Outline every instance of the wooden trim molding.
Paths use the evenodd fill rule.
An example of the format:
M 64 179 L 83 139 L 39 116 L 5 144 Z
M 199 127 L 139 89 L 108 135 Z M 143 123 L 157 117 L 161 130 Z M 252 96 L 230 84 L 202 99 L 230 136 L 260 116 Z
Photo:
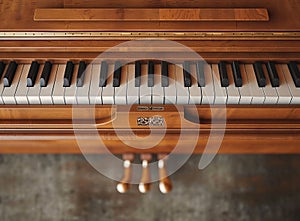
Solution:
M 36 8 L 34 14 L 34 21 L 170 21 L 174 22 L 179 21 L 269 21 L 268 9 L 264 8 Z

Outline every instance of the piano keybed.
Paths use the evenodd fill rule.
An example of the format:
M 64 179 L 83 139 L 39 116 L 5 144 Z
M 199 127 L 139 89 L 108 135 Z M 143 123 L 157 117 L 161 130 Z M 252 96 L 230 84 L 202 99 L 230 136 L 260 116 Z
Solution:
M 236 61 L 231 62 L 207 63 L 200 61 L 185 61 L 181 63 L 172 64 L 165 61 L 155 61 L 149 60 L 125 64 L 120 61 L 111 62 L 105 61 L 89 64 L 83 61 L 77 62 L 69 61 L 65 64 L 58 64 L 49 62 L 41 63 L 35 61 L 31 63 L 17 63 L 13 61 L 8 63 L 0 62 L 0 104 L 11 105 L 17 104 L 22 105 L 30 104 L 57 105 L 80 104 L 103 105 L 162 104 L 176 104 L 180 105 L 193 104 L 197 105 L 214 104 L 226 104 L 230 105 L 249 104 L 300 104 L 300 65 L 294 61 L 283 63 L 270 61 L 266 62 L 243 63 Z

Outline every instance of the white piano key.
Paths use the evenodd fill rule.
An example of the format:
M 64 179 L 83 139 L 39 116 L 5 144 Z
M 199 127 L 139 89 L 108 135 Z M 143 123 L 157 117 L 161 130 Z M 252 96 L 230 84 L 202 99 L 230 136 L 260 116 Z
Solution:
M 56 77 L 52 94 L 52 99 L 54 104 L 65 104 L 64 94 L 64 90 L 65 88 L 63 87 L 64 75 L 65 70 L 66 66 L 65 64 L 59 64 L 58 67 Z
M 113 80 L 114 66 L 113 64 L 109 64 L 108 67 L 107 83 L 105 87 L 102 87 L 102 91 L 101 95 L 102 99 L 102 104 L 114 104 L 114 93 Z
M 278 100 L 278 104 L 290 104 L 292 97 L 291 93 L 290 92 L 288 84 L 285 78 L 284 74 L 282 70 L 281 65 L 276 64 L 275 66 L 278 74 L 279 80 L 279 87 L 276 87 L 276 88 L 278 95 L 279 99 Z
M 90 103 L 89 98 L 89 93 L 91 81 L 92 75 L 92 64 L 91 64 L 86 67 L 85 74 L 84 78 L 83 85 L 82 87 L 77 87 L 76 92 L 76 96 L 77 104 L 88 104 Z
M 276 89 L 273 87 L 272 86 L 269 77 L 266 67 L 266 65 L 262 64 L 264 74 L 266 79 L 266 85 L 263 89 L 265 95 L 265 99 L 264 104 L 277 104 L 278 100 L 278 95 Z
M 219 73 L 219 69 L 217 64 L 212 64 L 212 72 L 214 85 L 215 99 L 215 104 L 226 104 L 227 100 L 227 93 L 226 88 L 221 86 L 220 76 Z
M 146 64 L 142 64 L 141 67 L 141 84 L 139 88 L 139 94 L 140 104 L 151 104 L 151 87 L 148 87 L 148 65 Z
M 176 104 L 177 100 L 176 91 L 176 76 L 175 72 L 176 70 L 176 66 L 173 64 L 169 64 L 168 69 L 169 73 L 168 77 L 169 79 L 169 86 L 163 88 L 165 97 L 164 102 L 166 104 Z
M 115 97 L 114 95 L 115 100 L 115 104 L 127 104 L 127 75 L 128 69 L 127 65 L 124 65 L 121 70 L 121 77 L 120 86 L 114 88 L 115 92 L 114 90 Z
M 189 92 L 189 88 L 184 86 L 183 66 L 182 64 L 178 64 L 175 66 L 176 82 L 175 81 L 176 88 L 176 92 L 177 100 L 176 104 L 188 104 L 189 102 L 189 96 L 190 98 Z
M 89 92 L 89 96 L 90 104 L 102 104 L 102 100 L 101 95 L 102 91 L 102 87 L 99 87 L 100 78 L 100 74 L 101 64 L 93 64 L 92 67 L 92 72 L 90 88 Z
M 1 78 L 0 79 L 0 104 L 4 104 L 2 97 L 3 96 L 1 96 L 4 89 L 4 84 L 3 79 L 5 74 L 8 67 L 8 65 L 6 65 L 3 73 Z
M 4 87 L 3 80 L 1 77 L 0 82 L 0 105 L 3 104 L 4 104 L 3 102 L 2 95 L 1 97 L 2 93 Z
M 252 96 L 252 99 L 251 104 L 263 104 L 265 100 L 265 95 L 263 89 L 260 87 L 258 85 L 255 74 L 254 69 L 252 64 L 246 64 L 245 66 L 246 74 L 247 72 L 248 81 L 250 92 Z
M 24 65 L 19 64 L 17 68 L 16 72 L 10 87 L 4 87 L 4 89 L 2 93 L 2 97 L 4 104 L 16 104 L 15 95 L 15 94 L 19 81 L 23 68 Z
M 238 88 L 240 95 L 240 99 L 239 104 L 251 104 L 252 100 L 252 97 L 250 85 L 248 82 L 248 79 L 247 74 L 245 69 L 245 65 L 240 65 L 240 70 L 243 84 L 241 85 L 243 86 Z
M 134 64 L 130 64 L 128 65 L 127 66 L 127 104 L 138 104 L 139 102 L 139 87 L 135 87 L 135 66 Z
M 202 99 L 201 103 L 204 104 L 214 104 L 215 100 L 214 84 L 213 79 L 212 70 L 210 65 L 206 64 L 204 64 L 204 71 L 205 83 L 205 87 L 201 87 L 202 91 Z
M 228 77 L 229 83 L 229 85 L 230 86 L 226 87 L 227 91 L 227 96 L 228 94 L 227 100 L 227 104 L 238 104 L 240 101 L 240 94 L 238 89 L 239 88 L 235 86 L 233 75 L 233 72 L 230 64 L 227 64 L 226 66 Z
M 36 81 L 33 87 L 28 87 L 27 97 L 29 105 L 30 104 L 41 104 L 40 95 L 41 88 L 40 86 L 40 82 L 39 82 L 44 66 L 43 64 L 41 65 L 40 65 L 36 80 Z
M 196 70 L 196 64 L 191 64 L 190 67 L 190 71 L 192 83 L 191 87 L 189 87 L 189 96 L 190 94 L 189 100 L 189 104 L 201 104 L 202 96 L 202 94 L 201 87 L 198 86 Z
M 65 87 L 64 95 L 65 103 L 68 104 L 76 104 L 76 89 L 77 89 L 76 85 L 78 70 L 79 65 L 77 64 L 75 65 L 74 66 L 74 70 L 71 82 L 70 87 Z
M 23 67 L 23 69 L 19 80 L 18 85 L 16 89 L 15 95 L 15 99 L 17 104 L 28 104 L 27 94 L 28 90 L 27 83 L 27 76 L 30 68 L 30 64 L 25 64 Z
M 42 104 L 53 104 L 52 94 L 56 79 L 57 72 L 58 70 L 58 66 L 57 64 L 53 64 L 51 70 L 51 72 L 49 78 L 48 83 L 46 87 L 41 87 L 40 92 L 40 100 Z M 39 79 L 38 80 L 39 82 Z
M 164 102 L 164 91 L 162 86 L 161 85 L 161 64 L 155 64 L 154 67 L 154 86 L 150 89 L 152 89 L 152 104 L 163 104 Z
M 297 88 L 295 85 L 291 75 L 289 71 L 289 69 L 287 65 L 286 64 L 282 64 L 281 67 L 285 77 L 286 81 L 291 93 L 292 97 L 290 104 L 300 104 L 300 88 Z

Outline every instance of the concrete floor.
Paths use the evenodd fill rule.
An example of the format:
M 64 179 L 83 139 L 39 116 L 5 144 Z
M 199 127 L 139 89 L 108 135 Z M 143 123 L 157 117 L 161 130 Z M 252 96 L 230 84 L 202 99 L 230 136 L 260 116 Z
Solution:
M 195 156 L 187 162 L 183 168 L 172 176 L 174 188 L 173 192 L 167 195 L 163 195 L 158 191 L 157 184 L 153 185 L 151 192 L 145 195 L 138 193 L 136 185 L 128 194 L 118 194 L 115 190 L 115 182 L 101 175 L 89 165 L 81 155 L 0 155 L 0 221 L 33 221 L 68 220 L 93 221 L 98 220 L 129 221 L 153 221 L 228 220 L 250 221 L 261 220 L 281 220 L 300 220 L 300 155 L 218 155 L 211 165 L 201 172 L 197 168 L 199 156 Z

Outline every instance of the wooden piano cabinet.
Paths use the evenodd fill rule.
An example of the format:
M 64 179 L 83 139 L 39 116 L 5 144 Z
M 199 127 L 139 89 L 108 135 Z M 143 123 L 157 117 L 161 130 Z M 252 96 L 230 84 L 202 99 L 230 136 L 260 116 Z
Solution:
M 211 63 L 239 61 L 245 63 L 272 61 L 285 64 L 290 61 L 300 61 L 300 1 L 294 0 L 238 0 L 183 1 L 167 0 L 116 0 L 112 1 L 86 0 L 20 0 L 16 1 L 0 0 L 0 61 L 6 64 L 13 60 L 22 65 L 36 61 L 42 64 L 47 61 L 57 64 L 65 64 L 68 60 L 78 64 L 80 60 L 89 63 L 106 50 L 127 41 L 143 39 L 148 41 L 137 41 L 133 48 L 119 47 L 119 51 L 106 54 L 106 60 L 111 61 L 119 60 L 125 62 L 137 59 L 144 60 L 157 58 L 161 53 L 165 59 L 179 63 L 184 61 L 193 60 L 186 52 L 180 53 L 181 47 L 162 47 L 159 40 L 164 39 L 175 41 L 189 48 Z M 195 107 L 188 106 L 174 106 L 164 105 L 163 111 L 155 110 L 148 111 L 138 110 L 138 106 L 98 106 L 94 107 L 82 106 L 75 107 L 54 105 L 0 105 L 0 153 L 107 153 L 107 149 L 113 154 L 132 153 L 189 153 L 192 146 L 192 152 L 201 154 L 204 150 L 212 132 L 222 140 L 219 153 L 300 153 L 300 105 L 230 105 L 225 107 L 200 105 Z M 114 14 L 114 20 L 106 21 L 101 14 L 93 17 L 100 9 L 107 12 L 108 8 L 121 8 L 123 13 L 130 8 L 141 10 L 150 9 L 150 17 L 146 15 L 146 21 L 137 16 L 134 21 L 124 19 L 122 14 Z M 161 127 L 142 126 L 137 124 L 139 116 L 146 118 L 157 115 L 164 119 L 165 125 Z M 163 139 L 149 148 L 146 142 L 140 144 L 141 148 L 132 147 L 136 137 L 147 137 L 152 131 L 153 141 L 164 134 Z M 194 10 L 192 17 L 173 17 L 172 9 L 176 12 L 185 9 L 206 9 L 206 20 L 198 16 L 201 11 Z M 220 20 L 215 20 L 211 12 L 224 8 L 232 13 L 227 21 L 223 13 Z M 151 48 L 146 47 L 149 39 L 159 42 Z M 77 145 L 83 140 L 79 140 L 78 133 L 84 135 L 84 147 Z M 75 10 L 73 19 L 63 12 Z M 241 9 L 251 9 L 248 14 L 243 14 Z M 159 16 L 160 9 L 168 14 Z M 212 144 L 217 144 L 219 140 L 212 140 Z M 80 14 L 86 10 L 88 15 Z
M 137 104 L 130 108 L 125 106 L 98 106 L 94 107 L 80 106 L 75 112 L 82 113 L 81 117 L 72 122 L 72 117 L 80 116 L 75 114 L 71 106 L 42 106 L 38 105 L 16 106 L 6 106 L 2 105 L 0 109 L 0 153 L 105 153 L 110 152 L 115 154 L 128 153 L 168 153 L 172 152 L 179 153 L 189 153 L 191 146 L 195 143 L 193 139 L 197 138 L 196 145 L 192 153 L 199 154 L 204 151 L 212 128 L 216 134 L 224 135 L 220 148 L 218 153 L 300 153 L 300 110 L 299 106 L 275 105 L 265 106 L 253 105 L 227 106 L 226 108 L 217 106 L 210 107 L 205 105 L 196 107 L 184 106 L 174 106 L 166 105 L 163 111 L 140 111 Z M 138 136 L 144 137 L 150 134 L 150 126 L 137 126 L 137 117 L 147 117 L 156 115 L 162 116 L 166 123 L 166 128 L 151 127 L 153 140 L 165 133 L 162 140 L 151 148 L 144 148 L 141 142 L 141 148 L 134 148 L 129 145 Z M 79 148 L 77 140 L 77 133 L 84 134 L 84 146 Z M 226 124 L 224 132 L 222 120 L 226 112 Z M 96 140 L 92 135 L 95 131 L 99 136 Z M 214 117 L 214 125 L 212 125 L 212 112 Z M 88 118 L 94 116 L 93 122 Z M 128 118 L 129 124 L 125 125 Z M 99 142 L 100 137 L 103 143 Z M 179 142 L 179 146 L 174 149 Z

